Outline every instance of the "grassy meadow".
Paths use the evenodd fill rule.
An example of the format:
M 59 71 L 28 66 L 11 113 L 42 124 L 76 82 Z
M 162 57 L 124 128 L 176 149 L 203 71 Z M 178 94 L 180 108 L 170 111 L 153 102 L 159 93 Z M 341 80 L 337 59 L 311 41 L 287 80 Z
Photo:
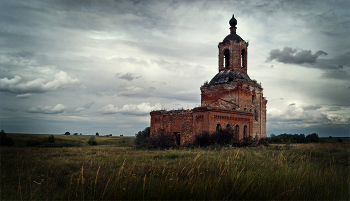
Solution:
M 97 146 L 89 146 L 87 142 L 90 136 L 73 136 L 55 135 L 56 142 L 75 144 L 76 146 L 56 148 L 34 147 L 27 147 L 25 141 L 31 138 L 41 139 L 49 135 L 31 135 L 7 134 L 16 142 L 14 147 L 1 147 L 1 200 L 155 200 L 177 200 L 190 199 L 213 200 L 342 200 L 350 200 L 349 189 L 350 185 L 349 168 L 349 145 L 348 141 L 340 143 L 293 144 L 289 147 L 278 145 L 271 145 L 266 149 L 248 148 L 184 148 L 161 150 L 140 150 L 127 146 L 132 144 L 133 137 L 114 137 L 96 136 Z

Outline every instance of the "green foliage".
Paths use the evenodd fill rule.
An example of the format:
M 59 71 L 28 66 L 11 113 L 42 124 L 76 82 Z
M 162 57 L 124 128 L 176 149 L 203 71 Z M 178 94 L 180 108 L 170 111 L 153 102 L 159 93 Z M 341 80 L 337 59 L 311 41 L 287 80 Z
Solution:
M 254 139 L 250 136 L 248 137 L 244 137 L 244 138 L 240 140 L 240 145 L 245 147 L 247 146 L 251 146 L 255 144 L 256 144 L 256 140 Z
M 289 141 L 292 143 L 309 143 L 313 142 L 315 143 L 319 141 L 319 139 L 318 134 L 315 133 L 307 135 L 306 138 L 304 134 L 288 134 L 284 133 L 277 136 L 275 134 L 271 134 L 267 141 L 270 143 L 288 143 Z
M 313 134 L 308 134 L 310 135 L 306 136 L 306 141 L 309 142 L 315 142 L 315 143 L 319 141 L 319 138 L 317 134 L 315 133 L 311 133 Z
M 260 138 L 259 140 L 259 144 L 261 144 L 265 146 L 269 146 L 268 138 Z
M 330 136 L 329 135 L 329 139 L 332 139 L 334 137 Z
M 205 131 L 199 134 L 195 135 L 195 139 L 194 144 L 198 146 L 204 147 L 208 146 L 215 145 L 215 144 L 223 146 L 223 145 L 230 144 L 233 142 L 234 131 L 231 129 L 221 129 L 217 131 L 212 133 Z
M 150 134 L 150 127 L 146 127 L 143 131 L 139 131 L 136 135 L 135 144 L 136 145 L 140 147 L 146 147 L 148 145 Z
M 164 149 L 171 147 L 175 145 L 174 136 L 172 135 L 164 129 L 159 129 L 155 134 L 149 137 L 149 141 L 148 146 L 150 148 L 166 148 Z
M 36 140 L 27 140 L 26 145 L 30 147 L 34 146 L 38 146 L 42 144 L 40 141 Z
M 205 81 L 203 85 L 200 87 L 209 87 L 210 85 L 208 81 Z
M 94 146 L 98 145 L 97 144 L 95 136 L 92 135 L 89 139 L 88 144 Z
M 4 130 L 3 129 L 0 131 L 1 135 L 0 142 L 1 142 L 0 144 L 6 146 L 13 146 L 14 144 L 14 142 L 12 138 L 11 137 L 7 137 L 7 136 Z
M 194 144 L 202 147 L 211 146 L 209 145 L 215 144 L 215 142 L 214 138 L 209 132 L 205 131 L 201 133 L 196 135 L 195 138 Z
M 341 143 L 342 142 L 344 141 L 340 138 L 338 138 L 337 141 Z
M 53 143 L 55 143 L 55 137 L 52 135 L 48 137 L 48 142 Z
M 67 133 L 66 131 L 64 135 L 70 135 L 70 132 L 67 131 Z

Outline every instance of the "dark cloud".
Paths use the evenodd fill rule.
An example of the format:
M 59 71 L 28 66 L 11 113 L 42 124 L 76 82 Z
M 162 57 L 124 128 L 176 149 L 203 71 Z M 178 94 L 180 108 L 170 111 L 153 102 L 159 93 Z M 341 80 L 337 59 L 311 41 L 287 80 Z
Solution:
M 42 106 L 32 107 L 27 110 L 27 112 L 31 113 L 35 113 L 52 114 L 57 114 L 65 112 L 66 107 L 65 106 L 61 104 L 57 104 L 57 105 L 53 107 L 49 106 Z
M 17 109 L 16 109 L 9 107 L 6 107 L 2 108 L 2 110 L 15 112 L 19 110 Z
M 78 112 L 88 109 L 90 109 L 93 104 L 95 104 L 95 102 L 92 102 L 88 103 L 81 107 L 76 108 L 76 110 L 74 111 Z
M 33 95 L 31 94 L 28 93 L 24 94 L 20 94 L 15 97 L 19 98 L 27 98 Z
M 323 73 L 322 78 L 331 79 L 346 80 L 350 80 L 350 76 L 347 71 L 343 70 L 328 70 Z
M 343 108 L 342 107 L 336 106 L 332 106 L 334 107 L 330 107 L 327 111 L 339 111 Z
M 282 63 L 291 64 L 303 64 L 305 63 L 314 64 L 319 56 L 326 55 L 327 55 L 327 53 L 323 51 L 320 50 L 313 54 L 311 50 L 302 50 L 294 49 L 290 47 L 284 47 L 282 51 L 278 49 L 271 50 L 267 59 L 267 61 L 271 61 L 275 60 Z
M 316 110 L 322 108 L 322 106 L 318 105 L 308 105 L 310 106 L 306 106 L 302 107 L 304 111 L 311 110 Z
M 128 81 L 132 81 L 132 80 L 141 78 L 143 76 L 140 76 L 136 77 L 133 73 L 129 73 L 129 72 L 124 74 L 120 73 L 118 73 L 114 76 L 119 79 L 123 79 Z

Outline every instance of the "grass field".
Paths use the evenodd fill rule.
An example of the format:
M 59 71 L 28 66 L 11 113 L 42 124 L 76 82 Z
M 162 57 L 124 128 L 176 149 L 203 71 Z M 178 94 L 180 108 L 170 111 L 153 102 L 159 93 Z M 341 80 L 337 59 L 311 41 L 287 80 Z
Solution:
M 83 146 L 81 147 L 91 146 L 87 143 L 91 135 L 53 135 L 55 138 L 55 142 L 59 144 L 68 144 L 74 146 Z M 8 136 L 6 137 L 10 137 L 14 140 L 16 148 L 17 147 L 26 147 L 27 145 L 26 146 L 27 141 L 37 141 L 42 142 L 50 136 L 49 134 L 17 134 L 11 133 L 6 135 Z M 95 136 L 98 145 L 112 145 L 129 144 L 130 146 L 134 145 L 134 143 L 135 137 L 125 136 L 109 136 L 111 137 L 103 136 Z
M 85 145 L 89 136 L 55 136 L 57 141 L 75 140 L 77 144 L 84 143 L 78 147 L 48 148 L 28 147 L 22 146 L 18 142 L 16 147 L 1 147 L 1 200 L 128 200 L 152 200 L 156 199 L 167 200 L 199 199 L 204 200 L 328 200 L 350 200 L 349 189 L 349 143 L 297 144 L 292 144 L 289 149 L 270 147 L 266 150 L 258 149 L 232 149 L 226 148 L 212 149 L 196 148 L 192 149 L 184 148 L 165 150 L 137 150 L 129 147 L 117 146 L 121 140 L 125 141 L 126 137 L 96 137 L 98 146 Z M 15 136 L 10 134 L 14 141 L 34 136 Z

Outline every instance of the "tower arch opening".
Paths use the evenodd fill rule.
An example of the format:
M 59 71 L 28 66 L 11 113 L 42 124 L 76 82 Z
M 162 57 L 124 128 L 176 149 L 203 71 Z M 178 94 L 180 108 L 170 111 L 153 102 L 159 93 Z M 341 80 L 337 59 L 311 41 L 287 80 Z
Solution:
M 230 54 L 228 49 L 225 49 L 224 52 L 224 68 L 229 68 L 230 58 Z
M 242 49 L 241 54 L 241 67 L 244 68 L 246 67 L 245 60 L 245 56 L 246 54 L 245 49 Z

